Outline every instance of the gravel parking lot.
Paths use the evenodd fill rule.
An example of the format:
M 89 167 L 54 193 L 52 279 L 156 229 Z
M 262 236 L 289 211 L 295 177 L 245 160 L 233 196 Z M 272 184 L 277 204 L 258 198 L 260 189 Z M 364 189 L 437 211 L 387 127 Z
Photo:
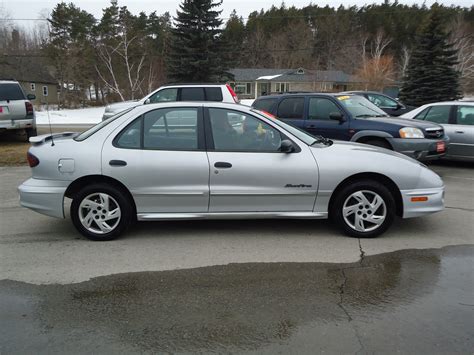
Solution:
M 468 353 L 474 346 L 473 289 L 472 285 L 474 245 L 474 168 L 467 164 L 439 163 L 430 166 L 441 175 L 446 183 L 446 210 L 441 213 L 411 220 L 398 220 L 387 234 L 372 240 L 361 240 L 345 237 L 326 221 L 280 220 L 262 221 L 207 221 L 139 223 L 118 241 L 101 243 L 87 241 L 76 232 L 69 220 L 53 219 L 19 207 L 16 187 L 31 174 L 28 167 L 0 167 L 0 292 L 0 328 L 9 330 L 0 336 L 0 353 L 122 352 L 163 351 L 179 352 L 210 351 L 265 352 L 292 351 L 311 353 L 314 349 L 330 352 L 397 352 Z M 429 250 L 446 246 L 456 246 L 447 249 Z

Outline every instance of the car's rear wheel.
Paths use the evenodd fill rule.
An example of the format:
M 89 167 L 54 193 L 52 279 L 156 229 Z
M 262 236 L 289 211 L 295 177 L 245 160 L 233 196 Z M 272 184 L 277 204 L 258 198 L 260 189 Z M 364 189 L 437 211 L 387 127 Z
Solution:
M 97 241 L 103 241 L 112 240 L 118 237 L 130 224 L 133 212 L 130 201 L 124 195 L 122 191 L 112 186 L 108 186 L 103 184 L 97 184 L 85 187 L 78 192 L 74 197 L 72 202 L 70 211 L 72 220 L 74 225 L 78 231 L 89 239 Z
M 32 137 L 37 136 L 37 129 L 35 128 L 27 128 L 26 130 L 25 128 L 26 138 L 28 142 L 29 140 L 29 138 Z
M 331 217 L 345 233 L 351 236 L 361 238 L 371 238 L 376 237 L 385 232 L 393 222 L 395 216 L 396 208 L 395 200 L 389 189 L 379 182 L 371 180 L 365 180 L 349 184 L 342 188 L 337 194 L 331 206 Z

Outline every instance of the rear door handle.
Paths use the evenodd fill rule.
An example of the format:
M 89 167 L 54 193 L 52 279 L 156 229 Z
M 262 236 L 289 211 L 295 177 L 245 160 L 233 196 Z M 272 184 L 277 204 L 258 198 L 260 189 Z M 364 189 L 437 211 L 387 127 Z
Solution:
M 110 166 L 126 166 L 127 164 L 128 163 L 122 160 L 110 160 L 109 163 Z
M 458 130 L 456 130 L 455 133 L 464 133 L 464 131 Z
M 232 166 L 232 164 L 227 162 L 216 162 L 214 165 L 215 168 L 231 168 Z

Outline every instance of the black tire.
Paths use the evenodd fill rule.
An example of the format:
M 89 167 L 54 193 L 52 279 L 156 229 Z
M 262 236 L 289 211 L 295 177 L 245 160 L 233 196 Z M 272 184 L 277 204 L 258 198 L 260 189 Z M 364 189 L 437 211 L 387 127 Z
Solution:
M 346 234 L 352 237 L 363 238 L 373 238 L 379 236 L 387 230 L 393 222 L 396 212 L 396 205 L 395 200 L 389 189 L 379 182 L 372 180 L 362 180 L 348 184 L 338 191 L 331 204 L 330 217 L 335 224 Z M 346 220 L 343 215 L 343 209 L 346 202 L 351 195 L 360 191 L 365 191 L 374 193 L 381 197 L 385 205 L 385 218 L 381 224 L 373 230 L 367 231 L 360 231 L 353 228 Z M 369 210 L 361 210 L 361 216 L 367 216 L 364 211 L 370 212 L 372 215 L 376 215 L 376 211 L 371 211 L 369 206 Z M 362 224 L 367 226 L 369 230 L 375 225 L 370 222 L 363 221 Z M 365 196 L 370 198 L 371 194 L 364 192 Z M 349 222 L 352 216 L 348 216 Z M 356 213 L 360 213 L 358 209 Z M 382 206 L 378 208 L 384 208 Z
M 366 144 L 375 146 L 383 148 L 390 150 L 393 150 L 391 146 L 386 140 L 380 139 L 370 139 L 364 142 Z
M 100 183 L 86 186 L 79 191 L 73 198 L 70 209 L 70 213 L 72 221 L 77 230 L 88 239 L 95 241 L 107 241 L 115 239 L 121 235 L 129 226 L 133 218 L 133 211 L 132 204 L 129 200 L 124 192 L 116 187 Z M 111 203 L 118 205 L 121 215 L 113 229 L 110 232 L 96 233 L 87 229 L 82 223 L 80 217 L 80 213 L 84 213 L 80 208 L 81 202 L 88 196 L 99 193 L 104 193 L 108 195 L 113 199 Z M 99 228 L 97 222 L 93 220 L 91 226 L 93 228 Z M 101 220 L 100 211 L 96 211 L 97 217 L 94 213 L 94 218 L 99 217 L 98 223 Z M 93 207 L 91 212 L 94 212 Z
M 29 138 L 32 137 L 37 136 L 37 128 L 27 128 L 26 130 L 25 128 L 26 136 L 26 140 L 29 141 Z

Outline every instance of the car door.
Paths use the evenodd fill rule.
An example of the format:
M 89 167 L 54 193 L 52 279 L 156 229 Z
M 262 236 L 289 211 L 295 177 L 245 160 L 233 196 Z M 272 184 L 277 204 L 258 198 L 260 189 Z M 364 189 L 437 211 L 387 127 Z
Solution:
M 288 138 L 274 127 L 255 116 L 235 110 L 210 107 L 206 112 L 206 139 L 209 143 L 208 154 L 211 171 L 210 176 L 210 195 L 209 212 L 281 212 L 312 211 L 315 201 L 318 183 L 318 173 L 317 166 L 308 146 L 294 142 L 296 149 L 293 153 L 284 153 L 280 151 L 281 140 Z
M 474 105 L 458 105 L 454 107 L 454 122 L 450 135 L 451 140 L 448 153 L 450 156 L 463 157 L 474 159 Z
M 337 104 L 327 97 L 315 97 L 309 97 L 308 103 L 307 118 L 304 124 L 304 129 L 308 132 L 314 135 L 320 135 L 329 138 L 343 140 L 350 140 L 349 129 L 349 120 L 346 118 L 340 121 L 329 118 L 332 113 L 338 113 L 344 116 L 344 113 Z
M 170 213 L 207 212 L 209 200 L 209 165 L 205 148 L 202 118 L 202 107 L 174 107 L 168 108 L 154 109 L 135 119 L 120 131 L 118 130 L 105 141 L 102 154 L 102 166 L 103 174 L 117 179 L 127 187 L 133 196 L 137 206 L 137 213 Z
M 305 96 L 290 96 L 282 99 L 278 104 L 276 108 L 276 116 L 281 120 L 287 123 L 303 129 L 304 129 L 304 118 L 305 100 Z

